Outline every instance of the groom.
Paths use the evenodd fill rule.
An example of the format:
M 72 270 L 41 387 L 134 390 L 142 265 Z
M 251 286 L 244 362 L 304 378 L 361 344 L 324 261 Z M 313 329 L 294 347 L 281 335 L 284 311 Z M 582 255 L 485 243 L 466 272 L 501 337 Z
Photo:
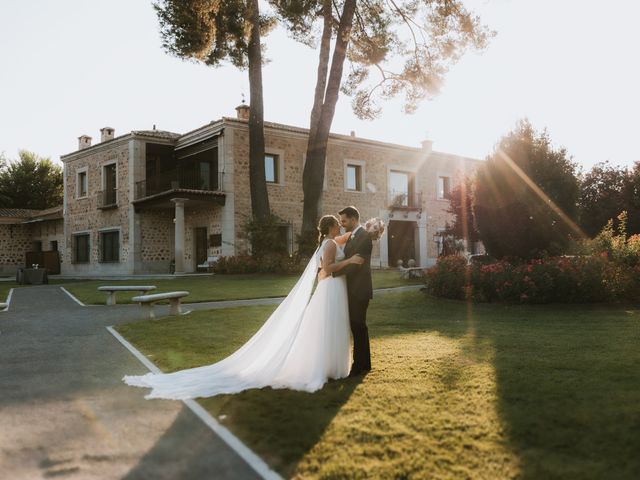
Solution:
M 372 239 L 360 223 L 360 215 L 356 207 L 350 206 L 342 209 L 339 213 L 342 226 L 351 234 L 345 246 L 344 251 L 346 258 L 356 255 L 362 256 L 365 260 L 363 265 L 352 264 L 332 274 L 335 276 L 346 275 L 347 281 L 350 325 L 354 341 L 353 362 L 349 376 L 353 377 L 368 372 L 371 368 L 370 352 L 368 331 L 366 323 L 366 315 L 369 302 L 372 297 L 372 284 L 370 263 L 372 248 Z

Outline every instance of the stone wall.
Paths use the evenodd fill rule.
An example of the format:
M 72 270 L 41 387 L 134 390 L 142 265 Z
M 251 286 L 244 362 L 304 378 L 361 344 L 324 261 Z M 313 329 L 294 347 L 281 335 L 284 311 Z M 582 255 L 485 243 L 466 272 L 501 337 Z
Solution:
M 422 237 L 422 250 L 427 252 L 427 259 L 422 259 L 421 264 L 432 264 L 437 256 L 437 246 L 432 237 L 453 218 L 447 211 L 449 201 L 437 199 L 437 188 L 438 176 L 450 176 L 454 185 L 457 178 L 475 169 L 478 164 L 476 160 L 420 149 L 341 138 L 331 138 L 328 146 L 326 172 L 326 187 L 323 193 L 323 213 L 336 214 L 343 206 L 354 205 L 360 210 L 363 221 L 372 217 L 380 217 L 388 221 L 390 212 L 397 217 L 405 213 L 390 210 L 388 206 L 388 187 L 389 170 L 397 169 L 415 172 L 416 192 L 422 192 L 422 211 L 413 213 L 414 220 L 422 223 L 427 228 Z M 303 201 L 302 178 L 307 142 L 306 136 L 299 133 L 267 128 L 265 132 L 266 153 L 277 153 L 284 162 L 283 175 L 280 184 L 268 184 L 270 206 L 273 212 L 284 220 L 293 224 L 293 235 L 300 233 Z M 247 129 L 239 125 L 226 130 L 226 135 L 234 135 L 233 142 L 236 237 L 236 253 L 249 248 L 242 234 L 242 226 L 251 210 L 249 186 L 249 142 Z M 345 164 L 351 160 L 363 163 L 363 192 L 354 192 L 345 190 Z M 375 242 L 372 261 L 373 265 L 382 265 L 380 242 L 387 242 L 386 235 L 379 242 Z
M 128 176 L 129 172 L 129 141 L 125 139 L 106 148 L 77 155 L 65 161 L 66 201 L 65 226 L 65 248 L 62 256 L 63 264 L 63 273 L 96 273 L 107 269 L 112 273 L 130 273 L 125 270 L 129 254 L 129 208 L 130 197 Z M 102 167 L 114 161 L 117 165 L 117 200 L 118 208 L 99 209 L 99 192 L 103 191 Z M 120 232 L 120 249 L 119 262 L 115 264 L 103 264 L 100 268 L 100 229 L 118 228 Z M 73 264 L 73 233 L 90 232 L 90 264 Z M 83 198 L 77 198 L 76 172 L 87 167 L 88 183 L 88 195 Z
M 25 260 L 25 253 L 31 249 L 32 245 L 32 239 L 30 226 L 21 224 L 0 224 L 0 275 L 7 276 L 15 276 L 17 267 L 24 266 Z
M 141 252 L 143 271 L 147 272 L 168 273 L 170 263 L 174 259 L 175 247 L 174 212 L 171 208 L 164 210 L 145 210 L 140 213 L 141 245 Z M 195 246 L 194 229 L 200 227 L 207 227 L 207 236 L 221 233 L 221 221 L 220 216 L 221 210 L 220 206 L 189 208 L 187 201 L 185 207 L 185 247 L 184 251 L 185 263 L 185 271 L 190 272 L 196 271 L 195 256 Z M 221 247 L 208 247 L 208 256 L 221 255 Z
M 46 251 L 51 250 L 51 241 L 58 241 L 58 250 L 62 255 L 64 238 L 64 222 L 62 218 L 58 220 L 50 220 L 32 224 L 31 229 L 32 241 L 40 241 L 42 245 L 42 250 Z
M 141 242 L 140 249 L 142 268 L 142 272 L 169 273 L 169 266 L 174 257 L 174 227 L 173 220 L 174 214 L 172 210 L 168 209 L 164 210 L 144 210 L 139 213 Z

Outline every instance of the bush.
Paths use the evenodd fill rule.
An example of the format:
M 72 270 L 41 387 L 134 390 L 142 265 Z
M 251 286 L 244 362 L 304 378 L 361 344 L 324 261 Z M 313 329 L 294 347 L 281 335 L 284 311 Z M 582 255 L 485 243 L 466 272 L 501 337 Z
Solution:
M 275 215 L 271 215 L 265 220 L 254 217 L 248 217 L 244 224 L 244 233 L 251 244 L 252 254 L 254 257 L 259 258 L 275 254 L 280 255 L 285 255 L 288 250 L 287 240 L 283 238 L 281 227 L 288 224 Z
M 259 273 L 292 274 L 302 273 L 309 259 L 302 258 L 297 255 L 292 256 L 281 254 L 274 254 L 274 255 L 257 258 L 248 255 L 244 255 L 225 257 L 221 257 L 212 267 L 213 272 L 217 274 L 240 274 Z
M 613 261 L 605 253 L 600 255 L 565 257 L 551 257 L 518 264 L 502 261 L 486 265 L 467 265 L 459 256 L 441 257 L 435 266 L 427 271 L 427 291 L 437 297 L 460 299 L 466 298 L 481 302 L 540 303 L 578 303 L 635 300 L 640 296 L 640 264 L 630 265 Z
M 612 301 L 637 301 L 640 296 L 640 235 L 626 237 L 627 213 L 623 212 L 617 217 L 618 227 L 614 229 L 612 219 L 596 238 L 577 243 L 575 256 L 548 257 L 522 262 L 495 261 L 488 264 L 474 260 L 469 266 L 459 256 L 447 256 L 439 258 L 436 265 L 427 271 L 427 292 L 439 297 L 459 299 L 467 298 L 483 302 L 550 303 L 554 302 L 577 303 Z
M 213 264 L 212 269 L 215 274 L 239 274 L 254 273 L 258 272 L 258 263 L 254 258 L 248 255 L 240 255 L 236 256 L 221 257 Z
M 468 269 L 466 260 L 462 257 L 457 255 L 439 257 L 435 266 L 426 270 L 426 287 L 428 292 L 439 297 L 455 299 L 463 299 L 466 295 L 465 289 L 467 282 L 466 278 Z

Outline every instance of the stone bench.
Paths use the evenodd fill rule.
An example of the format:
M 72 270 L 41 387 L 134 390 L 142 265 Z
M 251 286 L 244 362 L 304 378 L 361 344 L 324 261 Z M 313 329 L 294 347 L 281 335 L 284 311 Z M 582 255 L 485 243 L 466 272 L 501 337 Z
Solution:
M 421 267 L 411 267 L 407 268 L 403 267 L 399 267 L 401 274 L 401 278 L 406 279 L 416 278 L 420 278 L 424 277 L 424 269 Z
M 189 292 L 185 291 L 178 291 L 174 292 L 161 293 L 137 296 L 132 298 L 132 301 L 140 303 L 145 311 L 145 318 L 151 319 L 155 318 L 153 307 L 153 305 L 157 302 L 165 300 L 169 300 L 170 304 L 170 308 L 169 315 L 179 315 L 183 313 L 180 304 L 181 298 L 189 295 Z
M 108 292 L 108 296 L 106 301 L 106 305 L 116 305 L 116 292 L 123 291 L 138 291 L 142 295 L 146 294 L 149 291 L 155 290 L 157 286 L 100 286 L 97 290 Z

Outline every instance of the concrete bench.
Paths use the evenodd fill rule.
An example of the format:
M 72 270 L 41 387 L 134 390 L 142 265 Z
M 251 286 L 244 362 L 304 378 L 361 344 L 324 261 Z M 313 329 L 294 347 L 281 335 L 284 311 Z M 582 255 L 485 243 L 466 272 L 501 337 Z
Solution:
M 161 293 L 137 296 L 132 298 L 132 301 L 140 303 L 145 311 L 145 318 L 154 319 L 155 317 L 153 309 L 153 305 L 157 302 L 165 300 L 169 300 L 170 304 L 170 308 L 169 315 L 179 315 L 183 313 L 180 304 L 181 298 L 189 295 L 189 292 L 185 291 L 178 291 L 174 292 Z
M 106 301 L 106 305 L 116 305 L 116 292 L 123 291 L 138 291 L 142 296 L 148 292 L 156 289 L 156 286 L 102 286 L 97 288 L 100 291 L 104 291 L 108 292 L 108 296 Z
M 220 257 L 218 256 L 208 256 L 206 260 L 201 264 L 197 265 L 197 269 L 200 270 L 204 270 L 209 271 L 209 270 L 213 264 L 214 264 L 218 261 Z
M 6 303 L 4 303 L 0 302 L 0 311 L 2 311 L 8 307 L 9 305 Z
M 401 274 L 401 278 L 406 279 L 416 278 L 420 278 L 424 276 L 424 269 L 421 267 L 408 267 L 410 268 L 399 267 Z

